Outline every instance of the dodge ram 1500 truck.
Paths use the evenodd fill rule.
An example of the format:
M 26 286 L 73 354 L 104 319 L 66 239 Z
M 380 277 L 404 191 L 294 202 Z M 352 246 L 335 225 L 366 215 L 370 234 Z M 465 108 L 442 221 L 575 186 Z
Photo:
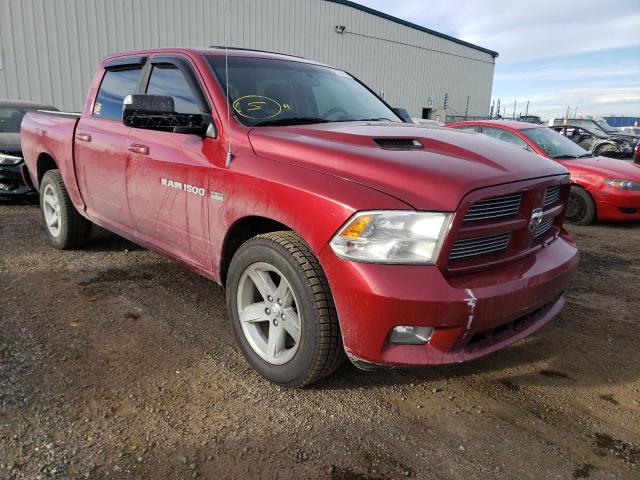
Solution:
M 403 122 L 389 105 L 347 72 L 297 57 L 238 49 L 151 49 L 106 57 L 90 86 L 82 114 L 28 113 L 22 124 L 22 146 L 33 186 L 40 190 L 43 223 L 52 245 L 66 250 L 87 243 L 93 223 L 176 260 L 224 286 L 232 330 L 247 361 L 266 379 L 290 387 L 307 385 L 333 372 L 346 356 L 359 367 L 429 365 L 463 362 L 493 352 L 538 330 L 562 310 L 564 291 L 576 271 L 579 253 L 562 224 L 570 187 L 568 173 L 561 165 L 543 158 L 531 162 L 531 154 L 487 137 Z

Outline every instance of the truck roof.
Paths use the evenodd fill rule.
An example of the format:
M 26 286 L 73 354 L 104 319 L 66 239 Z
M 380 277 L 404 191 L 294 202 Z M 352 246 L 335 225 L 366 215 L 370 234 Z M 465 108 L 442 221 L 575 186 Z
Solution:
M 204 56 L 224 56 L 226 51 L 229 57 L 240 57 L 263 58 L 301 62 L 335 68 L 328 65 L 301 57 L 280 53 L 229 46 L 226 50 L 224 46 L 213 46 L 206 48 L 162 48 L 138 50 L 126 51 L 108 55 L 103 59 L 103 63 L 109 60 L 129 56 L 139 55 L 179 53 L 203 55 Z

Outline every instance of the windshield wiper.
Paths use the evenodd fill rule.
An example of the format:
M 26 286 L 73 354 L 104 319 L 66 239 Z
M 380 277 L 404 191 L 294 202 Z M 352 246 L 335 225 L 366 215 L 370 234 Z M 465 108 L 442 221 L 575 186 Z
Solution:
M 253 126 L 279 126 L 296 125 L 300 125 L 320 123 L 328 123 L 329 121 L 319 117 L 292 117 L 288 118 L 261 121 Z
M 385 121 L 394 122 L 394 120 L 384 117 L 380 117 L 376 118 L 366 118 L 358 119 L 344 120 L 340 120 L 343 121 Z
M 564 154 L 555 156 L 551 157 L 554 159 L 573 159 L 580 158 L 580 157 L 573 155 Z
M 577 157 L 578 158 L 586 158 L 593 157 L 594 155 L 590 153 L 587 153 L 583 154 Z

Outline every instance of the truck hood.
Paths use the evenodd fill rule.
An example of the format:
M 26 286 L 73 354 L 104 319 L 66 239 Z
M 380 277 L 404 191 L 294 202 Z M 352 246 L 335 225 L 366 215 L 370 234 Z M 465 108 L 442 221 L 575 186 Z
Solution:
M 393 196 L 418 209 L 454 211 L 465 194 L 476 189 L 499 184 L 567 173 L 566 169 L 559 164 L 522 149 L 482 135 L 462 132 L 451 129 L 402 123 L 349 122 L 279 127 L 254 127 L 248 134 L 255 153 L 259 156 L 300 166 L 354 181 Z M 423 148 L 384 148 L 375 142 L 382 139 L 403 140 L 417 140 Z
M 568 168 L 570 172 L 575 168 L 579 168 L 584 171 L 587 170 L 604 178 L 611 179 L 632 180 L 640 183 L 640 166 L 629 161 L 600 156 L 595 157 L 590 157 L 575 159 L 563 160 L 561 163 Z

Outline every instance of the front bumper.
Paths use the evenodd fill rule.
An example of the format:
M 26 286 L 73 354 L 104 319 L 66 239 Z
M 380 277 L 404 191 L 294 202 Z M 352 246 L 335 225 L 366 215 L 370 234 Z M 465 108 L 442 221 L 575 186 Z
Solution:
M 627 191 L 608 186 L 592 193 L 596 204 L 597 216 L 599 220 L 615 221 L 640 220 L 640 191 Z
M 531 256 L 493 270 L 461 276 L 445 278 L 436 266 L 388 265 L 358 263 L 339 259 L 328 246 L 320 252 L 320 259 L 330 284 L 338 313 L 345 350 L 355 364 L 400 365 L 432 365 L 462 362 L 482 356 L 504 347 L 536 331 L 553 318 L 561 309 L 564 303 L 563 292 L 576 272 L 579 258 L 575 245 L 567 233 L 563 232 L 559 238 Z M 409 325 L 434 327 L 434 332 L 426 345 L 403 345 L 391 344 L 388 339 L 392 329 L 399 325 Z
M 22 162 L 16 165 L 0 165 L 0 197 L 34 195 L 38 193 L 25 183 L 23 173 L 26 173 L 26 166 L 24 162 Z

